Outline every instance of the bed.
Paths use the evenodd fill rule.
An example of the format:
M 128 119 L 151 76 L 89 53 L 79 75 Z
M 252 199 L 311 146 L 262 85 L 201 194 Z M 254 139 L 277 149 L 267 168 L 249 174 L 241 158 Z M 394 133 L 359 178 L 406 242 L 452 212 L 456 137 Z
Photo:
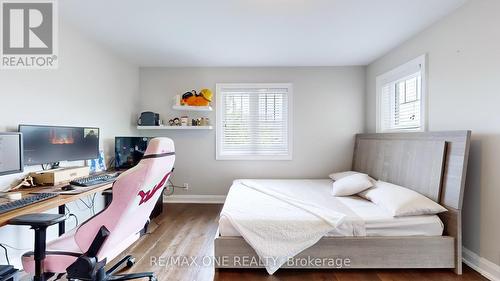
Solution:
M 402 217 L 393 217 L 388 211 L 373 203 L 357 196 L 349 196 L 347 197 L 337 197 L 336 199 L 353 211 L 365 222 L 366 236 L 441 236 L 443 232 L 444 226 L 438 215 L 426 215 Z M 282 185 L 282 189 L 295 185 L 313 189 L 324 198 L 331 198 L 332 181 L 328 179 L 320 179 L 318 180 L 253 180 L 264 185 Z M 227 217 L 221 214 L 219 221 L 219 235 L 222 237 L 240 237 L 240 234 L 231 223 Z M 343 235 L 334 230 L 325 235 L 325 237 L 340 237 Z M 230 188 L 235 189 L 241 188 L 238 180 Z M 313 197 L 312 203 L 320 206 L 323 202 L 315 202 Z M 236 202 L 237 205 L 242 202 Z
M 449 211 L 437 215 L 394 218 L 375 204 L 355 196 L 338 199 L 340 204 L 348 208 L 357 216 L 362 219 L 366 227 L 366 234 L 361 237 L 345 237 L 340 233 L 330 232 L 324 235 L 318 242 L 296 255 L 298 259 L 312 257 L 322 259 L 349 256 L 349 268 L 450 268 L 460 275 L 462 271 L 461 210 L 471 131 L 454 131 L 450 132 L 370 134 L 358 134 L 355 138 L 352 170 L 366 173 L 374 178 L 404 186 L 424 195 L 445 207 Z M 250 258 L 258 256 L 253 248 L 245 241 L 227 218 L 222 215 L 219 222 L 219 230 L 215 239 L 215 260 L 226 259 L 223 263 L 215 263 L 215 268 L 259 268 L 263 265 L 235 263 L 236 258 Z M 326 180 L 258 180 L 260 184 L 278 186 L 306 186 L 312 190 L 317 198 L 333 198 L 329 193 L 332 181 Z M 281 268 L 339 268 L 323 264 L 318 265 L 284 264 Z M 231 191 L 225 204 L 239 204 L 232 201 Z

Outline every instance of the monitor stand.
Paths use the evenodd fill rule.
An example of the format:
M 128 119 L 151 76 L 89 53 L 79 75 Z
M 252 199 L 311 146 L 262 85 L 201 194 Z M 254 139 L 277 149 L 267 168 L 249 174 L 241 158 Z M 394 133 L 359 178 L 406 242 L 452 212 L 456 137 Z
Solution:
M 89 172 L 90 170 L 88 166 L 81 166 L 79 167 L 63 167 L 31 173 L 29 174 L 34 178 L 36 185 L 43 185 L 54 186 L 60 184 L 69 182 L 75 179 L 89 176 Z

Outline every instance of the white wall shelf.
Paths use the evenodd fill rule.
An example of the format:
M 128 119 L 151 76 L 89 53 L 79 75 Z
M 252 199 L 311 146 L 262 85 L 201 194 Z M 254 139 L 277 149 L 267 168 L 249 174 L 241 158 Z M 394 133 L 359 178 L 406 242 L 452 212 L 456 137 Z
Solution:
M 212 130 L 213 128 L 213 126 L 137 126 L 137 129 L 140 130 Z
M 179 105 L 175 105 L 172 107 L 174 110 L 185 111 L 203 111 L 208 112 L 213 111 L 212 107 L 210 106 L 187 106 Z

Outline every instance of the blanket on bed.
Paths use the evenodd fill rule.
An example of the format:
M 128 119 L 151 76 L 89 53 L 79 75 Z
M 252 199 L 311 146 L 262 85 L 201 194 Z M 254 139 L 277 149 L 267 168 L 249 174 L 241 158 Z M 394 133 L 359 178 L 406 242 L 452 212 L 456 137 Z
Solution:
M 226 217 L 251 247 L 255 250 L 268 273 L 272 274 L 291 258 L 313 245 L 326 234 L 334 229 L 346 236 L 365 236 L 364 222 L 347 207 L 334 197 L 326 198 L 321 192 L 315 192 L 315 188 L 308 188 L 307 181 L 276 181 L 236 180 L 231 188 L 221 214 Z

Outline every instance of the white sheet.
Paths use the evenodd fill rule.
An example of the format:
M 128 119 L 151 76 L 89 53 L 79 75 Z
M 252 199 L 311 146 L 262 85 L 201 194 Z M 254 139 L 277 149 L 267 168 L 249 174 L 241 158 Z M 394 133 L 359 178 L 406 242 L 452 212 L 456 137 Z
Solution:
M 438 216 L 434 215 L 403 217 L 394 218 L 389 212 L 371 202 L 356 196 L 349 197 L 335 197 L 363 220 L 365 224 L 366 236 L 441 236 L 443 231 L 443 225 Z M 287 193 L 293 192 L 293 188 L 289 188 L 291 183 L 296 188 L 299 184 L 304 188 L 310 189 L 314 196 L 307 196 L 307 200 L 318 201 L 322 201 L 317 203 L 321 205 L 330 204 L 333 197 L 330 193 L 332 181 L 328 180 L 254 180 L 262 185 L 271 184 Z M 222 214 L 219 221 L 219 231 L 221 236 L 241 236 L 228 219 Z M 336 230 L 332 230 L 324 236 L 344 236 L 342 233 Z M 255 202 L 255 208 L 258 208 L 258 202 Z M 228 200 L 237 199 L 228 197 Z M 238 206 L 238 202 L 232 202 Z M 294 219 L 292 214 L 290 219 Z
M 303 188 L 312 184 L 305 181 L 292 181 L 284 183 L 280 181 L 268 181 L 238 180 L 233 183 L 221 213 L 256 252 L 265 266 L 269 274 L 273 274 L 283 264 L 289 259 L 313 245 L 326 234 L 334 230 L 345 236 L 364 236 L 364 222 L 341 202 L 331 203 L 336 199 L 326 200 L 318 188 Z

